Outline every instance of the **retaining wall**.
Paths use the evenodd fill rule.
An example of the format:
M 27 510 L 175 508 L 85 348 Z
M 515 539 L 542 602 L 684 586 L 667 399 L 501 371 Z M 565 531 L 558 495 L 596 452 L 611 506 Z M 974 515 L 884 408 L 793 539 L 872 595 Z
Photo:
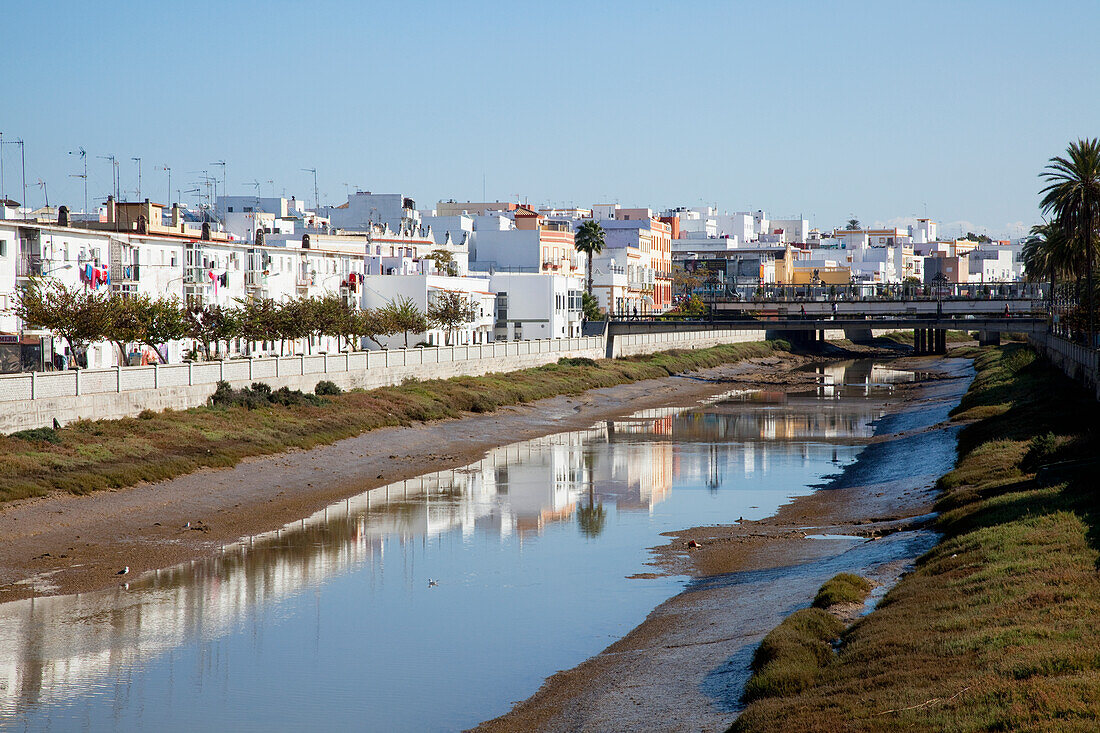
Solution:
M 77 419 L 110 419 L 135 416 L 143 410 L 185 409 L 206 404 L 218 381 L 224 380 L 239 388 L 260 380 L 276 389 L 283 387 L 311 392 L 319 380 L 330 380 L 344 389 L 377 387 L 398 384 L 408 378 L 429 379 L 512 371 L 553 362 L 564 357 L 605 358 L 608 348 L 606 336 L 591 336 L 575 338 L 501 342 L 470 346 L 416 348 L 306 356 L 240 359 L 183 364 L 0 375 L 0 433 L 67 423 Z M 619 336 L 615 340 L 615 356 L 648 353 L 676 348 L 703 348 L 722 343 L 764 340 L 764 332 L 722 329 L 703 332 L 676 332 Z
M 1088 348 L 1052 334 L 1044 332 L 1029 334 L 1028 339 L 1029 344 L 1072 379 L 1082 384 L 1100 400 L 1100 351 Z

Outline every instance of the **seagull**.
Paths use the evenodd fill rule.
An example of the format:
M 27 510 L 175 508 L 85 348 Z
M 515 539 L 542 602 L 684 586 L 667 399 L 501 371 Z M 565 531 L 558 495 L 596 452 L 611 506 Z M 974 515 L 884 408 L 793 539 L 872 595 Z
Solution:
M 430 578 L 428 580 L 428 587 L 434 587 L 438 585 L 438 581 Z
M 120 576 L 128 574 L 131 571 L 128 565 L 121 570 L 116 573 Z

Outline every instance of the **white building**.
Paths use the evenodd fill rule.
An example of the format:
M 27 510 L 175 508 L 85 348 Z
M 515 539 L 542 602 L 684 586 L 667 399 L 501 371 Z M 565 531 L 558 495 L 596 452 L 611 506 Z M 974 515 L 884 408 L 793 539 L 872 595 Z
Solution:
M 583 317 L 582 303 L 583 281 L 582 277 L 548 273 L 526 273 L 496 272 L 489 277 L 490 288 L 496 296 L 495 334 L 497 339 L 512 340 L 523 340 L 549 338 L 568 338 L 580 336 Z
M 362 304 L 363 309 L 383 307 L 399 298 L 407 298 L 423 312 L 427 314 L 432 303 L 444 292 L 457 293 L 476 307 L 475 319 L 450 333 L 437 328 L 432 328 L 423 333 L 408 335 L 408 345 L 412 346 L 423 343 L 429 345 L 457 345 L 486 343 L 493 340 L 493 330 L 496 311 L 495 296 L 490 290 L 488 277 L 454 277 L 442 275 L 414 274 L 398 275 L 366 275 L 363 285 Z M 382 340 L 383 346 L 390 348 L 398 348 L 405 345 L 405 334 L 396 334 Z
M 328 218 L 334 228 L 365 231 L 372 225 L 385 225 L 396 231 L 420 225 L 420 212 L 416 210 L 414 201 L 400 194 L 377 194 L 369 192 L 357 192 L 349 197 L 347 202 L 339 206 L 321 207 L 320 213 Z

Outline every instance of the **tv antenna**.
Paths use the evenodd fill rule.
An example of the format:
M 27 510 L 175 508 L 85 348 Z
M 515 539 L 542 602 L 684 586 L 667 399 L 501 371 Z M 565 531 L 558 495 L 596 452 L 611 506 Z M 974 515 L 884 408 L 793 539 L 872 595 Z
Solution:
M 311 172 L 313 176 L 314 182 L 315 206 L 315 213 L 319 213 L 319 197 L 317 181 L 317 168 L 303 168 L 302 171 L 307 172 Z
M 83 213 L 87 213 L 88 205 L 87 180 L 88 182 L 87 168 L 86 151 L 83 147 L 79 147 L 75 153 L 79 156 L 83 164 L 83 174 L 71 174 L 70 177 L 75 177 L 83 179 L 84 185 L 84 208 Z M 74 151 L 69 151 L 70 155 L 74 154 Z

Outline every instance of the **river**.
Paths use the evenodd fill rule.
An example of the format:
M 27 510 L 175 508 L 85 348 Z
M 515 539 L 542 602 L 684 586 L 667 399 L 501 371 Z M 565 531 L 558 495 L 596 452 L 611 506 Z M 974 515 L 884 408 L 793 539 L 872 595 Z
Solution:
M 660 409 L 494 450 L 474 464 L 373 489 L 273 532 L 228 545 L 217 559 L 149 573 L 109 591 L 0 604 L 0 728 L 7 730 L 457 730 L 500 714 L 535 691 L 546 677 L 592 656 L 639 624 L 654 607 L 686 588 L 688 578 L 651 573 L 649 548 L 668 541 L 660 534 L 686 527 L 768 517 L 788 502 L 853 472 L 891 472 L 887 456 L 863 457 L 866 446 L 890 408 L 895 384 L 915 379 L 914 373 L 861 359 L 818 368 L 822 385 L 801 395 L 730 392 L 691 409 Z M 938 413 L 908 420 L 915 425 L 944 418 Z

